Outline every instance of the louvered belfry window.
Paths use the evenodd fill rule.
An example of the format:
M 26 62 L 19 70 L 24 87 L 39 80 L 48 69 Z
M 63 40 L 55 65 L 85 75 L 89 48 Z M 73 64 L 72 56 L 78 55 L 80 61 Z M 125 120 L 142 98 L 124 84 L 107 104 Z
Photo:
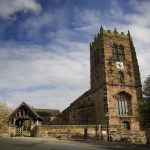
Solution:
M 120 45 L 118 49 L 119 60 L 124 60 L 125 59 L 124 54 L 124 49 L 122 45 Z
M 118 48 L 117 44 L 114 44 L 112 48 L 112 53 L 113 59 L 118 60 Z
M 116 60 L 121 60 L 119 61 L 125 60 L 124 49 L 124 47 L 122 45 L 118 46 L 117 44 L 113 44 L 112 51 L 112 58 Z

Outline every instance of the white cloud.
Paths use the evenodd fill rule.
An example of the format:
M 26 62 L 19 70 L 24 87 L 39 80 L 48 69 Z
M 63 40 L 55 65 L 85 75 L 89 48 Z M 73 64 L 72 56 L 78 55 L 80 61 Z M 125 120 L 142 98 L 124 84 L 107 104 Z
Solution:
M 149 7 L 150 9 L 150 2 L 147 0 L 140 1 L 136 0 L 131 0 L 130 2 L 129 0 L 129 5 L 131 5 L 133 9 L 139 13 L 140 12 L 141 13 L 145 13 L 143 14 L 148 13 L 150 12 L 150 11 Z
M 74 101 L 79 96 L 85 92 L 85 89 L 80 88 L 74 89 L 69 88 L 65 87 L 63 88 L 45 89 L 36 90 L 31 92 L 21 91 L 11 91 L 9 92 L 9 96 L 6 100 L 12 106 L 14 106 L 15 103 L 15 107 L 21 103 L 23 101 L 27 102 L 30 106 L 33 106 L 37 108 L 57 109 L 58 109 L 62 111 L 70 105 L 70 103 Z
M 133 40 L 137 54 L 137 56 L 139 64 L 141 74 L 142 82 L 145 80 L 148 75 L 149 73 L 150 75 L 149 66 L 150 50 L 150 45 L 149 41 L 150 37 L 150 19 L 149 21 L 150 11 L 149 7 L 150 5 L 150 1 L 138 1 L 134 0 L 129 3 L 135 11 L 131 14 L 129 14 L 125 15 L 125 18 L 128 22 L 128 24 L 124 26 L 126 29 L 130 30 L 131 34 L 133 38 Z M 120 27 L 121 29 L 121 24 Z
M 73 24 L 76 26 L 75 29 L 75 30 L 84 31 L 90 33 L 91 33 L 95 32 L 97 28 L 100 28 L 100 24 L 102 20 L 100 19 L 102 19 L 101 12 L 98 10 L 96 10 L 92 9 L 94 10 L 88 9 L 82 11 L 77 8 L 74 9 L 74 14 L 75 16 Z
M 32 38 L 38 36 L 40 36 L 40 29 L 43 27 L 53 24 L 55 17 L 49 13 L 44 13 L 36 17 L 31 17 L 26 20 L 27 21 L 22 22 L 22 24 L 20 26 L 22 30 L 20 31 L 22 32 L 26 31 L 27 36 L 28 38 Z
M 0 49 L 1 53 L 0 60 L 0 66 L 1 70 L 0 79 L 1 84 L 0 86 L 0 90 L 5 92 L 1 94 L 1 99 L 6 98 L 9 102 L 11 104 L 18 102 L 25 101 L 32 105 L 37 103 L 36 107 L 40 106 L 58 108 L 62 110 L 67 106 L 81 94 L 89 88 L 89 76 L 90 78 L 89 69 L 89 49 L 86 43 L 77 43 L 68 41 L 57 41 L 61 47 L 61 53 L 57 45 L 48 45 L 44 47 L 36 45 L 20 45 L 14 42 L 8 43 L 1 43 Z M 51 49 L 55 47 L 55 52 Z M 72 46 L 75 46 L 73 51 Z
M 108 14 L 106 16 L 112 19 L 112 18 L 117 21 L 119 22 L 119 21 L 123 19 L 123 12 L 118 3 L 116 0 L 110 1 L 111 3 L 111 8 L 109 13 L 109 11 L 105 13 Z
M 64 6 L 62 7 L 58 9 L 50 9 L 46 11 L 43 11 L 40 15 L 29 17 L 23 22 L 20 25 L 20 34 L 23 35 L 27 35 L 27 37 L 32 39 L 35 38 L 41 38 L 41 32 L 46 35 L 50 33 L 46 33 L 42 31 L 47 31 L 49 28 L 48 32 L 52 32 L 50 31 L 49 31 L 51 28 L 57 31 L 54 32 L 57 32 L 61 30 L 62 33 L 63 29 L 65 33 L 67 31 L 66 28 L 70 22 L 69 23 L 70 14 L 67 6 Z M 43 29 L 45 30 L 42 30 Z
M 28 37 L 36 38 L 41 28 L 44 27 L 58 26 L 57 31 L 51 31 L 43 36 L 51 41 L 44 46 L 31 44 L 25 45 L 21 45 L 14 42 L 0 42 L 0 67 L 1 71 L 0 78 L 1 99 L 5 98 L 12 104 L 18 104 L 23 100 L 36 107 L 64 109 L 74 100 L 84 92 L 89 89 L 90 81 L 90 73 L 89 42 L 94 39 L 92 35 L 99 32 L 100 25 L 105 25 L 111 30 L 117 27 L 118 31 L 123 31 L 127 34 L 127 30 L 130 30 L 136 50 L 139 63 L 142 80 L 143 81 L 148 74 L 150 74 L 149 70 L 150 46 L 149 42 L 150 36 L 150 23 L 149 18 L 150 14 L 148 1 L 140 2 L 142 1 L 132 1 L 128 4 L 133 7 L 134 11 L 131 13 L 124 13 L 122 9 L 116 1 L 111 1 L 111 9 L 104 13 L 99 10 L 90 9 L 82 10 L 76 7 L 73 11 L 72 23 L 74 28 L 70 29 L 68 27 L 67 11 L 61 13 L 62 10 L 58 10 L 57 14 L 45 12 L 34 18 L 29 18 L 21 24 L 23 30 L 27 32 Z M 3 12 L 3 18 L 9 18 L 16 12 L 23 9 L 19 4 L 19 9 L 15 9 L 9 13 Z M 40 8 L 36 10 L 40 13 Z M 2 14 L 0 10 L 0 15 L 2 18 Z M 32 9 L 33 13 L 34 9 Z
M 15 16 L 14 15 L 15 13 L 20 12 L 27 13 L 25 12 L 30 11 L 34 13 L 35 14 L 39 14 L 41 12 L 42 8 L 41 8 L 40 4 L 39 4 L 34 0 L 1 0 L 0 3 L 0 17 L 4 19 L 14 19 Z
M 84 79 L 84 75 L 89 72 L 88 71 L 89 63 L 89 58 L 88 47 L 86 50 L 86 44 L 82 43 L 73 43 L 73 42 L 66 46 L 68 46 L 68 50 L 64 49 L 62 44 L 62 50 L 60 54 L 59 48 L 58 50 L 56 45 L 55 50 L 56 48 L 55 52 L 51 52 L 50 47 L 51 49 L 51 45 L 49 45 L 47 50 L 47 47 L 40 47 L 32 45 L 25 47 L 27 46 L 17 46 L 17 50 L 16 48 L 12 48 L 11 44 L 6 43 L 6 45 L 8 44 L 9 46 L 4 47 L 4 44 L 1 48 L 1 53 L 0 60 L 1 68 L 0 81 L 1 83 L 0 88 L 13 88 L 18 89 L 32 87 L 41 86 L 45 86 L 49 85 L 58 87 L 64 85 L 66 85 L 72 87 L 76 87 L 80 85 L 80 81 L 81 82 L 87 81 Z M 71 45 L 74 45 L 74 51 L 70 51 L 69 49 L 71 49 Z M 82 74 L 78 74 L 79 71 Z M 87 86 L 87 83 L 83 84 Z M 83 72 L 86 71 L 86 73 Z M 77 49 L 78 51 L 75 50 Z

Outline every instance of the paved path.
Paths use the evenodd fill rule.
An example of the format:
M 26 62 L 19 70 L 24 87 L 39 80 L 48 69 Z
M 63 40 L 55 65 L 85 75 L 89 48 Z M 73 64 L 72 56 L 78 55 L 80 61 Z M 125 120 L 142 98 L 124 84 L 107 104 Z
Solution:
M 88 140 L 84 141 L 77 141 L 79 142 L 86 143 L 100 147 L 104 148 L 108 150 L 112 149 L 119 150 L 150 150 L 150 146 L 148 146 L 141 144 L 135 144 L 123 142 L 114 142 L 108 141 L 110 142 L 106 141 L 92 140 Z
M 0 150 L 105 150 L 105 149 L 83 144 L 70 143 L 66 142 L 61 142 L 44 140 L 35 139 L 27 138 L 0 138 Z
M 144 145 L 133 144 L 120 142 L 110 142 L 94 140 L 72 140 L 60 140 L 52 138 L 41 138 L 23 137 L 17 137 L 13 138 L 0 138 L 0 150 L 150 150 L 150 147 L 148 147 Z

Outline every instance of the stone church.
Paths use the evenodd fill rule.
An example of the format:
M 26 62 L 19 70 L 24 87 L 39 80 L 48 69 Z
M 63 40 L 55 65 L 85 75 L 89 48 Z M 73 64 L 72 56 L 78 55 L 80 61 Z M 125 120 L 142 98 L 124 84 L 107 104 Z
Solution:
M 123 125 L 126 129 L 139 131 L 140 129 L 139 123 L 136 118 L 136 110 L 137 104 L 142 98 L 141 82 L 139 68 L 135 50 L 133 42 L 129 30 L 126 36 L 124 32 L 118 33 L 116 29 L 112 33 L 110 29 L 106 31 L 101 26 L 100 32 L 95 36 L 94 40 L 90 45 L 90 80 L 91 88 L 78 98 L 67 108 L 61 113 L 62 124 L 75 125 L 102 124 L 106 124 L 107 120 L 109 125 Z
M 140 131 L 140 127 L 136 117 L 136 109 L 138 102 L 140 102 L 142 98 L 142 94 L 140 74 L 135 50 L 132 39 L 129 32 L 125 36 L 124 32 L 118 33 L 116 29 L 112 32 L 109 30 L 104 30 L 101 26 L 100 32 L 95 36 L 94 40 L 90 45 L 90 80 L 91 88 L 78 98 L 66 108 L 61 114 L 59 110 L 42 109 L 38 109 L 32 108 L 24 102 L 19 105 L 9 116 L 9 124 L 11 127 L 11 131 L 13 135 L 22 135 L 22 125 L 26 119 L 31 121 L 31 131 L 34 131 L 34 127 L 40 125 L 105 125 L 122 125 L 128 130 L 135 131 Z

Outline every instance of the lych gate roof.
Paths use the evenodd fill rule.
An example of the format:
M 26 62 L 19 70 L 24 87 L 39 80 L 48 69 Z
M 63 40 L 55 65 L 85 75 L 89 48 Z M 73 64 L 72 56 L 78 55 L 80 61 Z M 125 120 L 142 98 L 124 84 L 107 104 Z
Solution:
M 56 116 L 61 113 L 60 112 L 59 110 L 51 109 L 45 109 L 35 108 L 31 108 L 27 103 L 23 102 L 16 108 L 16 109 L 11 112 L 8 116 L 9 119 L 15 115 L 18 111 L 20 109 L 24 106 L 26 108 L 27 108 L 28 111 L 33 114 L 33 116 L 42 120 L 44 119 L 40 116 L 46 115 L 49 116 Z
M 19 106 L 8 115 L 8 118 L 11 118 L 12 117 L 17 113 L 20 108 L 21 110 L 22 105 L 23 106 L 26 108 L 27 108 L 28 111 L 33 114 L 34 117 L 39 118 L 43 120 L 30 106 L 26 103 L 24 102 L 22 102 Z

